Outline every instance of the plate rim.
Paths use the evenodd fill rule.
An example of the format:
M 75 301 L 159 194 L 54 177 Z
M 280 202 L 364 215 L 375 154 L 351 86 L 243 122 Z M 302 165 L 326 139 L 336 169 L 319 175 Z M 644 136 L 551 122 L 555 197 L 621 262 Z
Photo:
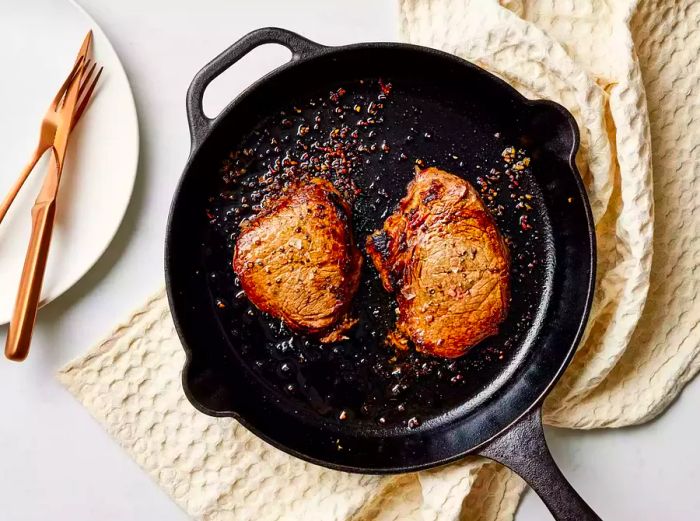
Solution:
M 138 166 L 140 158 L 140 131 L 137 111 L 132 86 L 120 57 L 106 33 L 93 17 L 75 0 L 67 0 L 65 3 L 75 10 L 78 15 L 83 17 L 94 33 L 100 37 L 100 45 L 104 45 L 115 57 L 114 72 L 123 77 L 126 83 L 128 102 L 124 104 L 124 111 L 133 121 L 133 130 L 132 134 L 134 152 L 133 161 L 125 171 L 133 172 L 124 183 L 128 183 L 128 197 L 119 217 L 113 221 L 113 225 L 106 230 L 105 236 L 108 237 L 101 248 L 96 249 L 94 254 L 90 255 L 90 260 L 85 262 L 83 268 L 77 270 L 75 275 L 67 278 L 63 281 L 59 281 L 50 289 L 46 293 L 42 293 L 39 305 L 40 309 L 60 297 L 72 288 L 89 273 L 108 250 L 122 225 L 131 203 L 138 173 Z M 11 316 L 4 316 L 0 313 L 0 328 L 5 326 L 11 321 Z M 11 288 L 10 294 L 14 297 L 15 288 Z

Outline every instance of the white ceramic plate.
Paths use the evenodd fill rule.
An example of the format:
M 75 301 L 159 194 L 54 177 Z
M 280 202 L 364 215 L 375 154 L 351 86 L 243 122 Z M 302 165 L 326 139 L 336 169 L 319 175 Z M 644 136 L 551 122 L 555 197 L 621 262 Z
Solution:
M 29 2 L 0 2 L 0 101 L 1 107 L 0 140 L 0 199 L 5 195 L 34 150 L 41 120 L 49 104 L 71 67 L 85 35 L 90 28 L 94 34 L 93 57 L 105 68 L 92 101 L 72 134 L 58 198 L 57 215 L 42 296 L 42 305 L 54 299 L 71 287 L 90 269 L 106 249 L 116 232 L 127 208 L 135 180 L 138 157 L 138 125 L 132 93 L 120 61 L 101 29 L 80 7 L 68 0 L 33 0 Z M 0 325 L 10 320 L 31 228 L 30 211 L 41 184 L 48 163 L 45 157 L 29 178 L 0 227 Z

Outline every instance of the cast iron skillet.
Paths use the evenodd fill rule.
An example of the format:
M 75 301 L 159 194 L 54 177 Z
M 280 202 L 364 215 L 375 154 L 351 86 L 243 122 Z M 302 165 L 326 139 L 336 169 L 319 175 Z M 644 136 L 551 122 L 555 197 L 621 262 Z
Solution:
M 168 296 L 175 324 L 188 357 L 182 376 L 185 393 L 194 406 L 208 415 L 233 417 L 270 444 L 297 457 L 338 470 L 366 473 L 400 473 L 440 466 L 470 454 L 479 454 L 509 466 L 528 482 L 559 520 L 594 520 L 599 518 L 563 477 L 547 449 L 541 422 L 541 403 L 568 364 L 584 330 L 592 298 L 595 276 L 595 233 L 587 196 L 573 160 L 579 143 L 578 129 L 571 115 L 555 102 L 527 100 L 498 78 L 464 60 L 436 50 L 404 44 L 372 43 L 329 48 L 279 28 L 264 28 L 246 35 L 207 65 L 194 77 L 186 100 L 193 148 L 172 203 L 167 233 L 165 259 Z M 262 349 L 266 341 L 255 321 L 234 308 L 226 322 L 216 308 L 219 287 L 212 280 L 211 259 L 224 254 L 223 265 L 229 265 L 231 252 L 215 244 L 204 210 L 216 186 L 221 159 L 261 121 L 301 96 L 362 78 L 383 77 L 393 80 L 399 105 L 402 90 L 427 107 L 419 119 L 448 140 L 425 141 L 420 152 L 438 167 L 448 142 L 477 162 L 496 155 L 507 140 L 527 148 L 532 157 L 533 174 L 529 175 L 539 239 L 531 245 L 541 260 L 538 275 L 514 284 L 512 315 L 517 315 L 519 298 L 533 303 L 525 331 L 505 324 L 499 338 L 510 345 L 505 362 L 469 374 L 470 385 L 448 389 L 437 410 L 416 400 L 411 403 L 426 419 L 417 429 L 402 424 L 378 425 L 321 414 L 282 391 L 270 375 L 257 369 L 246 353 Z M 202 112 L 203 92 L 211 81 L 253 49 L 265 43 L 278 43 L 292 50 L 292 60 L 255 83 L 212 120 Z M 412 167 L 393 164 L 381 166 L 375 189 L 383 188 L 392 204 L 404 195 Z M 360 345 L 353 338 L 338 350 L 323 351 L 315 367 L 335 372 L 336 366 L 322 354 L 336 352 L 341 359 Z M 379 228 L 382 218 L 374 214 L 366 229 Z M 361 291 L 356 298 L 358 308 L 370 306 Z M 404 132 L 405 128 L 387 128 L 388 133 Z

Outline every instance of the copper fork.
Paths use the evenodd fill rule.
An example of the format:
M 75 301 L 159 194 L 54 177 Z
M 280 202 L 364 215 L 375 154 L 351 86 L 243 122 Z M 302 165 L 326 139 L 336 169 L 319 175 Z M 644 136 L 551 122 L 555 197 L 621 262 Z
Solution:
M 60 120 L 58 112 L 59 105 L 65 100 L 65 96 L 69 88 L 76 79 L 87 56 L 90 51 L 92 40 L 92 31 L 89 31 L 84 40 L 72 70 L 58 91 L 51 103 L 42 121 L 39 140 L 32 157 L 21 173 L 0 205 L 0 224 L 27 178 L 43 155 L 53 144 L 58 124 Z M 84 111 L 99 77 L 99 73 L 90 83 L 90 76 L 81 73 L 81 82 L 79 90 L 79 100 L 75 110 L 75 115 L 72 125 L 74 126 Z
M 56 200 L 69 137 L 78 109 L 86 107 L 102 69 L 95 74 L 96 65 L 88 60 L 81 60 L 76 77 L 69 86 L 63 99 L 58 104 L 56 113 L 58 118 L 54 140 L 51 146 L 51 165 L 32 210 L 32 231 L 22 273 L 14 311 L 8 332 L 5 348 L 5 355 L 9 360 L 21 361 L 25 359 L 29 350 L 34 325 L 38 309 L 51 240 L 56 209 Z

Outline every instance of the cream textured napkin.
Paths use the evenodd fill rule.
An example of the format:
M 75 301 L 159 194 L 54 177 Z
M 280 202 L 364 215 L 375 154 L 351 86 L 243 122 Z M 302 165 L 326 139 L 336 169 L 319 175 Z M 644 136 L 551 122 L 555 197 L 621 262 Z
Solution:
M 587 335 L 572 364 L 546 404 L 545 417 L 548 424 L 580 428 L 622 426 L 646 421 L 661 411 L 700 368 L 700 286 L 700 105 L 700 74 L 696 61 L 700 51 L 700 1 L 568 0 L 402 0 L 401 29 L 404 40 L 447 50 L 477 63 L 504 78 L 528 96 L 558 100 L 574 114 L 581 128 L 582 146 L 577 160 L 593 205 L 599 240 L 599 274 L 595 305 Z M 294 459 L 258 440 L 233 420 L 211 418 L 195 412 L 182 393 L 179 375 L 184 357 L 175 334 L 165 298 L 161 292 L 91 352 L 64 369 L 58 377 L 153 478 L 194 518 L 210 520 L 441 520 L 511 520 L 524 484 L 507 469 L 476 457 L 444 468 L 398 477 L 358 476 L 327 470 Z

